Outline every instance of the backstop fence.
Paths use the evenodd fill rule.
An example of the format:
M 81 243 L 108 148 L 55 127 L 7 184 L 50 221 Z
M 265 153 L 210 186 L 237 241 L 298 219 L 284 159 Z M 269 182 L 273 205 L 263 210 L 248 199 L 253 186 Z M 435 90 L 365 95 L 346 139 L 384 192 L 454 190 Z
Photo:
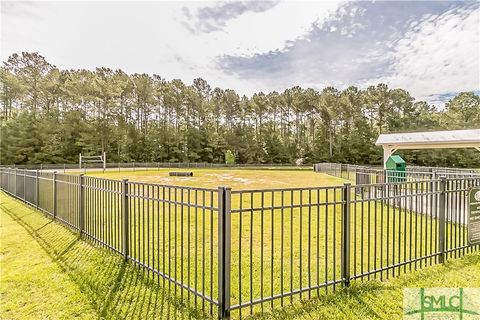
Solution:
M 376 278 L 385 279 L 479 249 L 467 243 L 467 195 L 470 188 L 480 185 L 480 177 L 447 177 L 363 184 L 302 188 L 235 190 L 223 186 L 213 189 L 174 186 L 18 169 L 0 168 L 0 186 L 2 190 L 63 223 L 81 236 L 122 255 L 125 260 L 135 264 L 173 295 L 209 315 L 224 319 L 277 309 L 288 303 L 325 294 L 351 282 Z

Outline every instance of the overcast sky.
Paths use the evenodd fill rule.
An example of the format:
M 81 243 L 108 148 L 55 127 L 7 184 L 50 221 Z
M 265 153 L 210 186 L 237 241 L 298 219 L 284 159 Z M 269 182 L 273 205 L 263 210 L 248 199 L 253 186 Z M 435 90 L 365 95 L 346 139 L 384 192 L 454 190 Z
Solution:
M 352 84 L 362 87 L 383 82 L 392 87 L 404 88 L 417 98 L 440 105 L 459 91 L 478 91 L 480 87 L 480 2 L 389 1 L 361 2 L 242 2 L 137 2 L 116 1 L 96 2 L 10 2 L 1 0 L 1 56 L 3 62 L 14 52 L 35 51 L 46 57 L 49 62 L 60 68 L 76 69 L 103 66 L 115 69 L 120 68 L 129 73 L 157 74 L 169 80 L 178 78 L 190 84 L 194 78 L 202 77 L 213 86 L 235 89 L 239 93 L 248 95 L 258 91 L 281 90 L 296 85 L 321 89 L 327 85 L 342 89 Z

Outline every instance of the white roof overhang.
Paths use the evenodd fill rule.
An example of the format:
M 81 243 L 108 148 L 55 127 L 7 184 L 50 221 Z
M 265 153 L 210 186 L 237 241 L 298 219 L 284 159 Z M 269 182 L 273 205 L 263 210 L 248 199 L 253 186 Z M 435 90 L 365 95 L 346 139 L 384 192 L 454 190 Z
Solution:
M 425 149 L 448 148 L 480 148 L 480 129 L 470 129 L 466 130 L 454 130 L 444 131 L 422 132 L 404 133 L 382 134 L 377 139 L 376 144 L 385 148 L 404 149 Z

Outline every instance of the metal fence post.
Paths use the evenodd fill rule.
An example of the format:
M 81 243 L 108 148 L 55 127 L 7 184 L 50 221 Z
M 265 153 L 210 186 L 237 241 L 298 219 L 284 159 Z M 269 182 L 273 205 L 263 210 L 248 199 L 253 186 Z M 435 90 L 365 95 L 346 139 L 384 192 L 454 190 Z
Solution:
M 24 169 L 23 172 L 23 200 L 26 204 L 27 200 L 26 191 L 27 190 L 26 185 L 26 169 Z
M 438 213 L 439 215 L 439 229 L 438 238 L 439 258 L 439 263 L 443 263 L 445 259 L 445 215 L 446 193 L 446 179 L 443 175 L 440 180 L 440 193 Z
M 231 245 L 231 219 L 230 215 L 231 207 L 231 188 L 225 187 L 219 187 L 218 192 L 218 209 L 219 207 L 218 224 L 219 253 L 218 258 L 218 287 L 219 291 L 218 293 L 219 311 L 218 315 L 219 319 L 230 319 L 230 287 L 231 251 L 230 253 Z
M 39 170 L 36 170 L 36 176 L 35 185 L 36 183 L 35 190 L 35 199 L 36 209 L 40 208 L 39 207 Z
M 123 253 L 125 262 L 126 261 L 128 261 L 129 249 L 129 211 L 128 188 L 128 179 L 123 179 L 122 188 L 122 198 L 123 220 L 123 246 L 124 251 Z
M 437 185 L 435 181 L 437 179 L 437 175 L 435 170 L 432 170 L 432 176 L 431 174 L 432 184 L 432 190 L 433 194 L 436 195 L 437 189 Z M 433 207 L 432 209 L 434 213 L 435 212 L 437 211 L 438 203 L 438 198 L 435 196 L 434 196 Z
M 351 193 L 351 183 L 345 183 L 344 185 L 342 198 L 343 202 L 342 209 L 342 243 L 341 260 L 341 271 L 342 281 L 344 286 L 349 286 L 350 282 L 350 215 Z
M 52 211 L 54 220 L 56 218 L 57 210 L 57 188 L 56 177 L 57 173 L 55 170 L 53 173 L 53 209 L 52 207 L 53 213 Z
M 14 176 L 14 191 L 13 193 L 16 198 L 17 196 L 17 168 L 15 168 L 14 171 L 15 175 Z
M 79 225 L 80 237 L 84 236 L 83 235 L 84 229 L 84 180 L 84 175 L 80 173 L 79 180 Z

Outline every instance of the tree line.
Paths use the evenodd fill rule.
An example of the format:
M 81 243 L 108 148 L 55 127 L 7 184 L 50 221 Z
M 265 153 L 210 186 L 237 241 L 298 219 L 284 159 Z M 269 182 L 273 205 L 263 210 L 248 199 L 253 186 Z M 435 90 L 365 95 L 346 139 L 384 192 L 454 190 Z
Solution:
M 226 150 L 232 150 L 236 163 L 292 163 L 302 158 L 306 163 L 325 162 L 340 162 L 362 164 L 382 164 L 382 150 L 373 144 L 380 133 L 469 128 L 480 128 L 480 97 L 472 92 L 458 93 L 441 110 L 423 101 L 417 101 L 405 90 L 381 84 L 363 89 L 352 86 L 343 90 L 327 87 L 320 91 L 310 88 L 293 87 L 280 92 L 258 92 L 249 97 L 237 94 L 233 89 L 212 88 L 205 80 L 198 78 L 189 85 L 177 79 L 169 81 L 158 75 L 132 74 L 103 67 L 93 70 L 60 70 L 37 53 L 11 54 L 1 69 L 1 123 L 0 164 L 56 163 L 75 163 L 79 153 L 94 155 L 106 150 L 108 162 L 224 162 Z M 471 167 L 480 165 L 478 153 L 471 150 L 404 151 L 403 155 L 410 164 Z

